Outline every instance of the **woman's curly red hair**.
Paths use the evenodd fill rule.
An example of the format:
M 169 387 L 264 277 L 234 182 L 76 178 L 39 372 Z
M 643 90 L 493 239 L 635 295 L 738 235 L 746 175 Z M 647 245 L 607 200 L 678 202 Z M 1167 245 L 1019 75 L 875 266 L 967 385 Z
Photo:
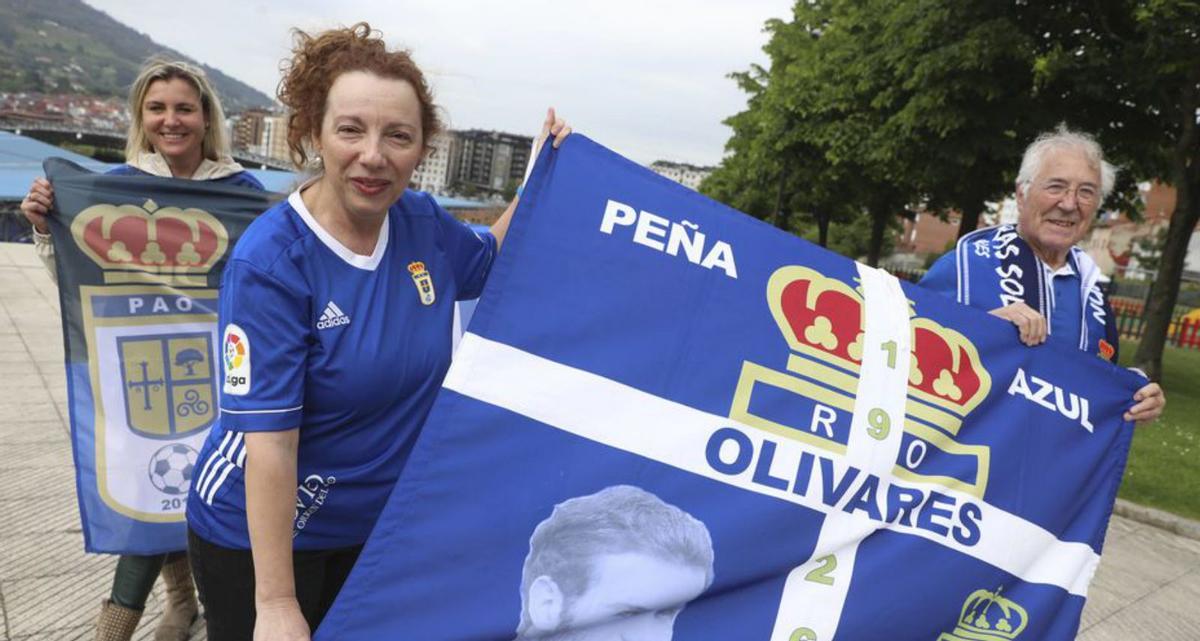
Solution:
M 293 57 L 280 65 L 283 75 L 277 91 L 278 98 L 289 110 L 287 140 L 293 162 L 301 169 L 306 165 L 310 152 L 306 145 L 320 133 L 329 91 L 335 79 L 343 73 L 354 71 L 366 71 L 382 77 L 407 81 L 413 88 L 420 104 L 423 145 L 428 149 L 432 139 L 442 128 L 430 90 L 423 74 L 407 50 L 389 51 L 379 32 L 372 29 L 368 23 L 360 22 L 350 27 L 330 30 L 312 36 L 298 29 L 293 30 L 294 38 Z

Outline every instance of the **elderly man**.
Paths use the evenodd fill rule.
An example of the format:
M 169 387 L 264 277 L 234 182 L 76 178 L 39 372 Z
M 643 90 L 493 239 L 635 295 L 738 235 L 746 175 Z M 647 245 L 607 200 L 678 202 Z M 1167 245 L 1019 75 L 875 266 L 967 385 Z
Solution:
M 675 619 L 689 601 L 696 599 L 712 583 L 714 555 L 710 535 L 704 523 L 641 488 L 623 485 L 609 487 L 597 493 L 564 501 L 555 507 L 551 515 L 534 529 L 523 571 L 521 591 L 522 613 L 517 640 L 538 639 L 546 641 L 671 641 Z
M 1104 198 L 1111 192 L 1116 172 L 1093 137 L 1061 127 L 1042 135 L 1026 149 L 1016 182 L 1017 224 L 977 230 L 959 239 L 956 250 L 939 258 L 919 284 L 1011 322 L 1018 328 L 1021 342 L 1031 346 L 1043 343 L 1050 334 L 1068 341 L 1082 350 L 1116 362 L 1118 342 L 1115 319 L 1098 284 L 1099 271 L 1092 258 L 1074 245 L 1084 237 Z M 1148 383 L 1134 394 L 1134 405 L 1124 414 L 1127 421 L 1150 421 L 1160 416 L 1166 399 L 1158 383 Z

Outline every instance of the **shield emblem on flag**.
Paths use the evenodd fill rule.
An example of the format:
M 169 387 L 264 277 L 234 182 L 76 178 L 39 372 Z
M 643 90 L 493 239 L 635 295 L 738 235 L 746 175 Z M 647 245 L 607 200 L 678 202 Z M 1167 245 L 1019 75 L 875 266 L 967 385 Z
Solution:
M 139 175 L 98 175 L 62 159 L 48 158 L 43 167 L 55 190 L 55 215 L 50 217 L 58 280 L 75 475 L 84 544 L 88 552 L 146 555 L 181 549 L 186 546 L 185 511 L 196 454 L 219 415 L 216 382 L 220 369 L 217 347 L 217 287 L 229 252 L 245 227 L 272 202 L 276 195 L 250 188 L 242 181 L 173 180 Z
M 127 424 L 137 434 L 152 438 L 175 438 L 208 428 L 215 418 L 215 393 L 211 354 L 211 335 L 207 333 L 121 337 L 117 339 L 120 358 Z
M 177 445 L 198 450 L 219 413 L 216 379 L 220 372 L 216 351 L 216 292 L 212 290 L 181 290 L 149 285 L 108 285 L 101 287 L 81 287 L 82 316 L 89 356 L 87 364 L 92 393 L 95 431 L 95 464 L 98 494 L 107 506 L 122 514 L 149 522 L 183 521 L 186 500 L 178 494 L 182 486 L 157 482 L 153 471 L 165 447 Z

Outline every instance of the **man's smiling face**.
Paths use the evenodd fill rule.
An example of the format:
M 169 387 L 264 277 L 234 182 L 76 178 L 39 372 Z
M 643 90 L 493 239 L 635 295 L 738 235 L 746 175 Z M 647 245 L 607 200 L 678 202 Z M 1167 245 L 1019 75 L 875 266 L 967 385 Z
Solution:
M 1017 201 L 1019 213 L 1018 228 L 1020 236 L 1028 242 L 1042 259 L 1053 267 L 1062 266 L 1071 247 L 1080 241 L 1087 232 L 1100 204 L 1101 178 L 1099 168 L 1091 166 L 1081 150 L 1069 148 L 1047 150 L 1039 172 L 1030 183 L 1017 189 Z

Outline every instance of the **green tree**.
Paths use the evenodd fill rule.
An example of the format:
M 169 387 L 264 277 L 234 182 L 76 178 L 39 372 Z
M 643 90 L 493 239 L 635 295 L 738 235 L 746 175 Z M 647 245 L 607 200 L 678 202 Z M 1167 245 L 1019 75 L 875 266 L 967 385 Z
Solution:
M 828 230 L 827 248 L 842 255 L 859 260 L 866 258 L 870 250 L 871 236 L 874 219 L 864 213 L 854 218 L 843 221 Z M 881 242 L 881 251 L 884 255 L 892 250 L 900 227 L 900 217 L 890 217 Z M 816 242 L 818 230 L 814 225 L 805 225 L 801 224 L 794 227 L 796 233 L 807 240 Z
M 1011 191 L 1022 148 L 1037 130 L 1049 127 L 1054 118 L 1035 108 L 1032 38 L 1018 30 L 1018 15 L 1029 8 L 998 3 L 963 3 L 955 0 L 897 1 L 893 0 L 806 0 L 796 3 L 791 21 L 768 22 L 770 69 L 755 68 L 735 76 L 750 96 L 748 109 L 726 121 L 734 131 L 727 149 L 730 153 L 714 181 L 714 196 L 735 195 L 743 203 L 769 211 L 771 201 L 790 202 L 779 194 L 795 196 L 801 212 L 831 212 L 826 221 L 853 219 L 849 212 L 867 212 L 873 221 L 868 259 L 874 265 L 881 252 L 883 232 L 897 214 L 919 207 L 943 215 L 954 209 L 962 214 L 961 234 L 974 229 L 987 203 Z M 825 193 L 811 193 L 816 185 Z
M 1133 362 L 1156 381 L 1162 376 L 1162 357 L 1171 315 L 1178 297 L 1188 243 L 1200 219 L 1200 131 L 1196 130 L 1200 107 L 1200 3 L 1195 0 L 1112 0 L 1102 3 L 1078 0 L 1049 2 L 1038 7 L 1045 13 L 1040 27 L 1046 33 L 1035 62 L 1038 97 L 1070 113 L 1073 123 L 1098 133 L 1107 150 L 1127 172 L 1126 186 L 1136 178 L 1159 178 L 1176 188 L 1176 207 L 1162 245 L 1159 269 L 1145 313 L 1146 329 Z
M 872 90 L 843 77 L 846 59 L 853 54 L 845 48 L 846 36 L 838 32 L 838 26 L 850 22 L 837 16 L 837 2 L 812 1 L 796 3 L 792 21 L 770 20 L 766 27 L 771 36 L 765 50 L 772 61 L 770 69 L 758 67 L 733 76 L 749 95 L 748 109 L 726 120 L 734 132 L 727 146 L 728 157 L 704 185 L 704 192 L 784 229 L 804 228 L 805 223 L 815 225 L 818 243 L 827 245 L 831 223 L 850 221 L 866 212 L 875 221 L 871 228 L 867 258 L 872 265 L 878 262 L 885 227 L 904 206 L 904 188 L 888 182 L 886 174 L 860 161 L 864 156 L 861 149 L 871 124 L 863 118 L 853 118 L 852 103 L 859 93 Z M 859 67 L 860 72 L 870 72 L 869 67 Z
M 776 88 L 788 96 L 795 119 L 792 127 L 805 149 L 820 152 L 808 155 L 809 162 L 799 166 L 810 171 L 798 180 L 822 186 L 823 206 L 843 221 L 864 214 L 870 219 L 865 261 L 872 266 L 877 265 L 883 253 L 885 229 L 917 199 L 915 187 L 875 145 L 874 138 L 886 117 L 887 107 L 874 102 L 890 85 L 885 66 L 879 63 L 881 43 L 865 35 L 876 31 L 879 26 L 872 2 L 797 2 L 792 23 L 776 31 L 777 51 L 795 50 L 806 54 L 802 60 L 784 61 Z M 780 66 L 777 55 L 772 68 Z
M 1134 241 L 1131 251 L 1132 256 L 1137 259 L 1139 268 L 1148 271 L 1156 272 L 1161 266 L 1162 248 L 1167 232 L 1167 228 L 1160 228 L 1154 234 L 1141 237 Z
M 779 19 L 767 22 L 766 31 L 775 34 L 765 48 L 773 61 L 771 71 L 755 65 L 749 71 L 732 74 L 739 87 L 749 95 L 748 109 L 725 120 L 734 133 L 726 145 L 727 157 L 701 186 L 701 191 L 736 208 L 785 230 L 791 230 L 793 215 L 811 214 L 810 219 L 818 222 L 820 244 L 824 247 L 834 204 L 824 200 L 825 190 L 820 189 L 826 177 L 820 151 L 802 139 L 796 125 L 800 115 L 791 90 L 785 86 L 784 70 L 793 66 L 803 66 L 812 54 L 812 42 L 818 35 L 813 33 L 795 43 L 778 33 L 793 27 Z
M 1108 206 L 1136 214 L 1134 180 L 1159 177 L 1177 188 L 1177 206 L 1164 241 L 1155 295 L 1147 309 L 1147 336 L 1141 342 L 1135 362 L 1155 379 L 1161 374 L 1161 356 L 1171 311 L 1177 299 L 1187 245 L 1200 217 L 1200 3 L 1196 0 L 1017 0 L 1007 3 L 965 3 L 954 0 L 798 0 L 790 20 L 767 23 L 769 66 L 734 75 L 749 97 L 747 110 L 727 120 L 733 130 L 725 162 L 705 187 L 713 195 L 787 229 L 792 214 L 829 216 L 866 212 L 873 220 L 868 261 L 876 260 L 888 221 L 908 207 L 922 207 L 939 213 L 957 209 L 963 218 L 959 234 L 972 230 L 986 203 L 1011 193 L 1022 150 L 1036 134 L 1062 122 L 1097 134 L 1110 156 L 1126 169 Z
M 934 0 L 899 2 L 876 0 L 870 3 L 871 35 L 865 38 L 869 65 L 879 68 L 883 78 L 866 108 L 876 110 L 881 125 L 873 131 L 866 149 L 877 157 L 876 164 L 890 167 L 901 184 L 912 185 L 925 209 L 944 216 L 953 209 L 961 214 L 959 236 L 974 230 L 988 203 L 1011 194 L 1022 150 L 1037 132 L 1049 128 L 1056 118 L 1039 107 L 1032 93 L 1032 46 L 1037 36 L 1017 28 L 1023 13 L 1038 10 L 1023 3 L 993 3 Z

